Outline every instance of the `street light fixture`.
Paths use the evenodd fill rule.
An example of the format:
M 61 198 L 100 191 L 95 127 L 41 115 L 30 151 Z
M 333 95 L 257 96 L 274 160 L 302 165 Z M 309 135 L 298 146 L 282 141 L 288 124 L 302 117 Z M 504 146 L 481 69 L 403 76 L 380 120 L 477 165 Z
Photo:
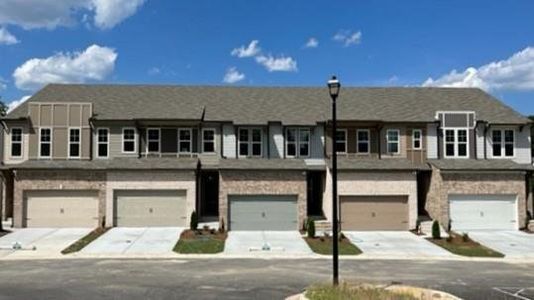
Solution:
M 339 254 L 338 247 L 338 212 L 337 189 L 337 164 L 336 141 L 337 128 L 336 109 L 336 102 L 341 86 L 339 80 L 337 80 L 336 76 L 332 76 L 332 77 L 327 84 L 332 102 L 332 173 L 332 226 L 333 256 L 333 284 L 337 286 L 339 282 L 339 265 L 338 258 Z

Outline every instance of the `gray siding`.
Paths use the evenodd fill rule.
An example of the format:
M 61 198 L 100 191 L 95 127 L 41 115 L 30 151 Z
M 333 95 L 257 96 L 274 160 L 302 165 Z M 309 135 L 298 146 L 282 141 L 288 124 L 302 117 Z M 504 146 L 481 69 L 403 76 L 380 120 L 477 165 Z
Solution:
M 116 125 L 107 127 L 110 131 L 110 137 L 109 156 L 110 158 L 119 157 L 137 157 L 139 149 L 139 134 L 138 130 L 136 131 L 137 145 L 136 153 L 122 153 L 122 132 L 123 128 L 128 127 L 134 127 L 132 126 L 123 126 Z M 95 138 L 93 149 L 97 149 L 97 142 Z
M 222 129 L 223 133 L 223 150 L 222 152 L 224 157 L 231 158 L 236 158 L 236 147 L 237 143 L 234 126 L 231 124 L 224 124 Z
M 437 130 L 437 126 L 434 124 L 428 124 L 427 127 L 427 140 L 426 138 L 427 144 L 427 158 L 430 159 L 437 159 L 438 157 L 438 143 Z
M 484 159 L 484 150 L 485 152 L 484 143 L 484 131 L 485 125 L 481 123 L 477 125 L 475 129 L 476 133 L 476 158 L 479 159 Z
M 515 129 L 515 150 L 514 157 L 510 159 L 517 163 L 524 164 L 532 164 L 531 147 L 531 134 L 529 126 L 524 126 L 522 132 L 519 127 L 511 127 L 493 126 L 488 130 L 486 138 L 487 154 L 487 158 L 491 158 L 492 154 L 491 129 Z M 498 157 L 494 159 L 499 159 Z
M 324 134 L 325 134 L 324 130 L 324 126 L 321 124 L 312 128 L 311 141 L 311 158 L 321 159 L 324 158 L 325 140 Z
M 269 126 L 269 136 L 270 158 L 282 158 L 285 156 L 284 149 L 285 149 L 284 144 L 284 131 L 282 125 L 279 123 L 271 123 Z

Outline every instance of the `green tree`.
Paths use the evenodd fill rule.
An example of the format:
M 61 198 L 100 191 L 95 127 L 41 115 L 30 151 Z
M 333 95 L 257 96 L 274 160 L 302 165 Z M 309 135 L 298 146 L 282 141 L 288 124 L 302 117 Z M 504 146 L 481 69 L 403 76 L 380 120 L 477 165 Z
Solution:
M 0 95 L 0 117 L 4 117 L 7 113 L 8 107 L 2 100 L 2 98 Z

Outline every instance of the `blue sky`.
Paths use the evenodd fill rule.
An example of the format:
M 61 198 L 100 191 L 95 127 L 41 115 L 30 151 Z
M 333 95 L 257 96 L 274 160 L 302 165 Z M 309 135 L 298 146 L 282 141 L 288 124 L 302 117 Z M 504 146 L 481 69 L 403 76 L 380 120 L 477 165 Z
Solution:
M 477 86 L 486 90 L 524 114 L 534 114 L 534 1 L 253 1 L 248 0 L 218 1 L 110 0 L 27 0 L 24 4 L 16 0 L 3 0 L 0 4 L 0 94 L 6 103 L 32 94 L 48 82 L 185 84 L 286 86 L 291 85 L 322 86 L 331 74 L 337 74 L 344 86 Z

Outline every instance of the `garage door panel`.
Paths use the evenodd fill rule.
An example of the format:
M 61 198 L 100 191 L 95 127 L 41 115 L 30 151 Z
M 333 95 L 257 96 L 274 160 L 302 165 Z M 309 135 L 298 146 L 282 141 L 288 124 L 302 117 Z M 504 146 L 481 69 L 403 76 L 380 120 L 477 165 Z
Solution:
M 26 194 L 25 201 L 26 227 L 88 227 L 92 228 L 98 226 L 98 203 L 97 192 L 91 191 L 31 191 Z
M 451 226 L 452 230 L 460 231 L 479 230 L 512 230 L 517 229 L 517 195 L 449 195 L 450 212 Z
M 186 226 L 187 217 L 186 214 L 186 192 L 181 190 L 176 190 L 172 191 L 166 190 L 140 190 L 136 191 L 115 191 L 115 226 L 130 227 L 159 226 Z
M 408 219 L 409 215 L 408 210 L 408 201 L 407 196 L 341 196 L 340 199 L 341 206 L 340 210 L 341 214 L 341 225 L 343 230 L 408 230 Z
M 278 230 L 282 231 L 289 230 L 298 230 L 297 217 L 297 196 L 265 195 L 250 195 L 246 196 L 238 195 L 229 195 L 228 198 L 230 206 L 230 230 Z

